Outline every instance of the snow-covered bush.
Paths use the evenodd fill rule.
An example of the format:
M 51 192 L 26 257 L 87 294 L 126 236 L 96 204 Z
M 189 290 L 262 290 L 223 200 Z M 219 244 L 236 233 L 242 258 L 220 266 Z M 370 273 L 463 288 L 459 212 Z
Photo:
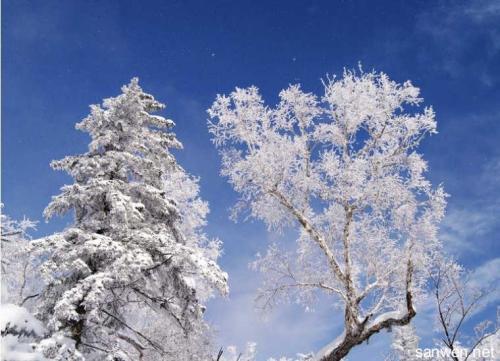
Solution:
M 0 304 L 0 319 L 1 341 L 1 356 L 3 361 L 44 361 L 43 353 L 37 350 L 37 341 L 42 338 L 46 331 L 42 323 L 33 316 L 29 311 L 22 307 L 12 304 Z

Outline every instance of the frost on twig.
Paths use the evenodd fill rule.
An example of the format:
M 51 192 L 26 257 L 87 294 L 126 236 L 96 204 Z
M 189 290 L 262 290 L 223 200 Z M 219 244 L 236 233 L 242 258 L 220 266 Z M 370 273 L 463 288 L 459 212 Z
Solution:
M 264 221 L 271 231 L 294 227 L 298 233 L 296 248 L 274 244 L 252 264 L 262 271 L 266 278 L 258 296 L 259 305 L 268 310 L 283 301 L 298 301 L 307 307 L 323 293 L 344 311 L 344 333 L 339 342 L 316 358 L 324 360 L 337 361 L 346 356 L 351 349 L 380 331 L 408 324 L 415 314 L 414 304 L 423 289 L 435 256 L 440 250 L 437 227 L 444 213 L 446 195 L 441 187 L 434 188 L 424 176 L 428 166 L 417 148 L 424 137 L 436 133 L 435 115 L 431 107 L 421 107 L 420 91 L 408 81 L 400 85 L 383 73 L 345 71 L 341 79 L 327 78 L 324 82 L 324 93 L 320 96 L 303 91 L 299 85 L 292 85 L 281 91 L 277 106 L 267 106 L 256 87 L 236 88 L 230 95 L 218 95 L 209 111 L 209 129 L 222 156 L 222 173 L 241 196 L 235 210 Z

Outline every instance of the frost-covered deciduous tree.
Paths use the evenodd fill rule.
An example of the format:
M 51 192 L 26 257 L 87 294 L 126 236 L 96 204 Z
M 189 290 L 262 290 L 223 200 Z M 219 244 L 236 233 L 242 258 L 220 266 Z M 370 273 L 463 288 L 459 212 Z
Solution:
M 437 236 L 437 225 L 443 216 L 446 196 L 441 187 L 433 188 L 424 175 L 428 165 L 416 149 L 425 136 L 437 132 L 433 108 L 417 108 L 422 102 L 418 89 L 409 82 L 398 84 L 382 73 L 358 72 L 345 71 L 342 79 L 330 78 L 324 83 L 324 94 L 321 98 L 301 90 L 300 85 L 293 85 L 280 92 L 280 102 L 274 107 L 266 106 L 256 87 L 238 88 L 228 96 L 219 95 L 209 110 L 209 129 L 222 154 L 222 173 L 242 196 L 235 208 L 235 212 L 248 210 L 250 216 L 264 221 L 270 229 L 280 230 L 291 225 L 298 230 L 297 248 L 291 252 L 274 244 L 254 264 L 268 277 L 258 297 L 264 307 L 272 307 L 281 299 L 294 299 L 308 305 L 322 292 L 344 310 L 344 331 L 340 337 L 317 354 L 318 359 L 333 361 L 342 359 L 355 347 L 382 330 L 408 324 L 416 313 L 414 303 L 428 276 L 427 270 L 440 246 Z
M 75 127 L 91 135 L 88 152 L 53 162 L 52 167 L 69 173 L 75 182 L 64 186 L 44 211 L 46 218 L 73 211 L 74 223 L 64 231 L 34 242 L 38 252 L 46 259 L 41 268 L 46 284 L 39 301 L 38 314 L 52 333 L 70 338 L 87 359 L 105 360 L 204 360 L 208 351 L 207 326 L 203 320 L 203 301 L 216 290 L 224 294 L 227 289 L 227 276 L 216 264 L 220 243 L 208 241 L 202 231 L 208 206 L 199 199 L 197 181 L 188 175 L 176 162 L 169 149 L 182 146 L 170 130 L 174 125 L 173 121 L 151 114 L 165 107 L 142 90 L 135 77 L 116 98 L 105 99 L 102 106 L 92 105 L 90 114 Z
M 471 318 L 490 302 L 489 296 L 499 291 L 475 285 L 471 278 L 471 274 L 467 272 L 459 265 L 452 261 L 442 261 L 432 273 L 432 284 L 437 310 L 437 321 L 440 332 L 441 346 L 450 352 L 447 360 L 458 361 L 471 361 L 482 360 L 485 354 L 490 355 L 490 351 L 499 352 L 500 344 L 500 308 L 497 309 L 496 320 L 485 320 L 476 324 L 472 330 L 466 330 Z M 491 361 L 500 355 L 492 355 Z M 481 352 L 484 348 L 487 352 Z
M 37 222 L 24 218 L 20 221 L 14 220 L 9 216 L 2 212 L 0 216 L 1 220 L 1 266 L 2 282 L 1 303 L 9 303 L 22 306 L 27 302 L 33 299 L 39 291 L 40 283 L 35 271 L 36 262 L 31 259 L 30 255 L 29 238 L 28 231 L 36 227 Z M 3 211 L 3 203 L 0 206 Z
M 3 204 L 0 205 L 2 210 L 1 219 L 1 298 L 0 306 L 1 358 L 6 361 L 27 360 L 43 360 L 43 354 L 37 348 L 37 342 L 45 333 L 45 329 L 42 323 L 33 316 L 25 306 L 36 296 L 37 281 L 34 270 L 34 265 L 30 257 L 29 236 L 27 232 L 35 227 L 36 223 L 25 218 L 21 221 L 14 220 L 3 212 Z
M 492 284 L 486 287 L 478 286 L 472 276 L 474 272 L 467 272 L 464 268 L 453 261 L 442 258 L 437 260 L 435 267 L 430 270 L 432 287 L 430 291 L 436 306 L 437 336 L 434 348 L 420 348 L 418 344 L 419 339 L 412 325 L 398 327 L 394 330 L 392 347 L 394 351 L 385 361 L 415 361 L 425 359 L 430 359 L 438 361 L 489 361 L 497 360 L 500 347 L 500 314 L 498 309 L 496 320 L 484 320 L 471 327 L 471 322 L 474 317 L 487 306 L 496 300 L 497 291 Z
M 447 339 L 447 335 L 440 329 L 440 338 L 433 348 L 420 348 L 418 345 L 418 339 L 413 330 L 408 329 L 403 326 L 396 329 L 392 346 L 394 351 L 383 359 L 386 361 L 417 361 L 425 359 L 436 361 L 494 361 L 498 360 L 498 351 L 500 348 L 500 338 L 498 332 L 489 334 L 488 337 L 476 337 L 479 335 L 468 337 L 463 335 L 458 339 L 455 340 L 451 348 L 446 345 Z M 467 345 L 460 342 L 467 341 L 475 338 L 477 342 Z M 476 327 L 482 328 L 480 324 Z

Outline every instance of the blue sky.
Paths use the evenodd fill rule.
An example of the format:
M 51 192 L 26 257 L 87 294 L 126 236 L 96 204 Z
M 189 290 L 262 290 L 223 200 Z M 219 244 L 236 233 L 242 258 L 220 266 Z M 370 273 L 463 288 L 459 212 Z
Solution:
M 336 336 L 340 329 L 339 316 L 325 304 L 308 314 L 293 306 L 280 308 L 265 324 L 252 309 L 252 298 L 260 280 L 247 266 L 256 252 L 264 250 L 271 236 L 259 222 L 233 223 L 228 218 L 228 209 L 238 197 L 218 174 L 219 159 L 207 132 L 205 111 L 218 93 L 227 93 L 237 86 L 257 85 L 269 103 L 275 102 L 279 90 L 291 83 L 300 82 L 306 90 L 321 92 L 320 78 L 327 74 L 341 74 L 343 67 L 356 67 L 359 60 L 364 68 L 384 71 L 397 81 L 411 80 L 421 88 L 426 105 L 433 105 L 437 114 L 439 134 L 425 140 L 422 149 L 430 165 L 429 177 L 435 184 L 442 183 L 451 196 L 442 234 L 446 247 L 470 268 L 477 268 L 494 279 L 499 267 L 500 154 L 500 3 L 495 0 L 445 1 L 338 1 L 76 1 L 34 1 L 17 0 L 2 2 L 2 197 L 6 212 L 17 218 L 24 216 L 41 220 L 43 210 L 60 186 L 71 181 L 66 175 L 49 169 L 49 162 L 67 155 L 85 152 L 88 139 L 86 135 L 74 130 L 74 124 L 88 113 L 88 105 L 117 94 L 120 86 L 134 76 L 140 77 L 143 88 L 168 104 L 165 113 L 177 122 L 176 132 L 186 149 L 176 153 L 179 162 L 193 174 L 201 177 L 202 196 L 211 203 L 208 233 L 224 240 L 225 254 L 220 263 L 231 276 L 229 299 L 210 302 L 208 317 L 219 328 L 219 343 L 244 346 L 245 341 L 258 341 L 260 359 L 279 354 L 315 350 Z M 350 360 L 362 360 L 387 348 L 387 336 L 380 335 L 357 351 Z M 63 229 L 70 219 L 54 219 L 48 223 L 40 222 L 35 237 Z M 430 316 L 422 313 L 417 318 L 417 324 L 425 325 Z M 494 316 L 491 307 L 483 316 Z

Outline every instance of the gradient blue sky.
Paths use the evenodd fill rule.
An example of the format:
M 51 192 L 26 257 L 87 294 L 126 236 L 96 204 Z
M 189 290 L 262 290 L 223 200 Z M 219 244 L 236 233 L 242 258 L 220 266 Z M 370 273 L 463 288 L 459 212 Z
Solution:
M 260 280 L 247 266 L 256 252 L 263 251 L 269 240 L 277 236 L 268 234 L 259 222 L 233 223 L 228 218 L 228 210 L 238 197 L 218 174 L 219 159 L 207 132 L 205 111 L 218 93 L 231 91 L 235 86 L 257 85 L 270 103 L 275 101 L 279 90 L 291 83 L 300 82 L 306 90 L 321 92 L 320 78 L 327 74 L 341 74 L 343 67 L 356 67 L 359 60 L 364 68 L 384 71 L 397 81 L 411 80 L 421 88 L 425 103 L 435 107 L 440 134 L 425 140 L 422 149 L 430 165 L 429 176 L 435 184 L 442 182 L 450 195 L 448 213 L 442 229 L 442 236 L 447 248 L 470 268 L 478 268 L 479 282 L 498 283 L 500 227 L 498 216 L 500 209 L 500 3 L 496 0 L 440 1 L 338 1 L 94 1 L 13 0 L 2 2 L 2 195 L 6 212 L 17 218 L 24 216 L 41 220 L 44 207 L 63 184 L 72 181 L 64 174 L 49 169 L 50 160 L 86 151 L 87 135 L 74 130 L 74 124 L 88 114 L 88 105 L 119 93 L 119 87 L 134 76 L 139 76 L 144 89 L 168 104 L 165 114 L 177 122 L 175 130 L 185 149 L 176 153 L 179 162 L 193 174 L 201 177 L 202 196 L 211 203 L 208 233 L 223 239 L 225 251 L 221 263 L 230 276 L 231 294 L 228 299 L 210 301 L 208 316 L 219 330 L 220 345 L 236 344 L 242 348 L 247 340 L 259 342 L 259 361 L 274 355 L 316 350 L 340 332 L 340 315 L 324 304 L 308 314 L 294 306 L 281 307 L 265 324 L 252 309 L 252 298 Z M 387 349 L 388 336 L 377 335 L 368 347 L 361 346 L 350 360 L 380 359 L 379 354 Z M 66 218 L 40 223 L 34 236 L 41 236 L 61 229 L 71 221 Z M 425 343 L 430 341 L 430 314 L 425 305 L 416 320 Z M 493 307 L 488 307 L 481 316 L 493 318 Z

